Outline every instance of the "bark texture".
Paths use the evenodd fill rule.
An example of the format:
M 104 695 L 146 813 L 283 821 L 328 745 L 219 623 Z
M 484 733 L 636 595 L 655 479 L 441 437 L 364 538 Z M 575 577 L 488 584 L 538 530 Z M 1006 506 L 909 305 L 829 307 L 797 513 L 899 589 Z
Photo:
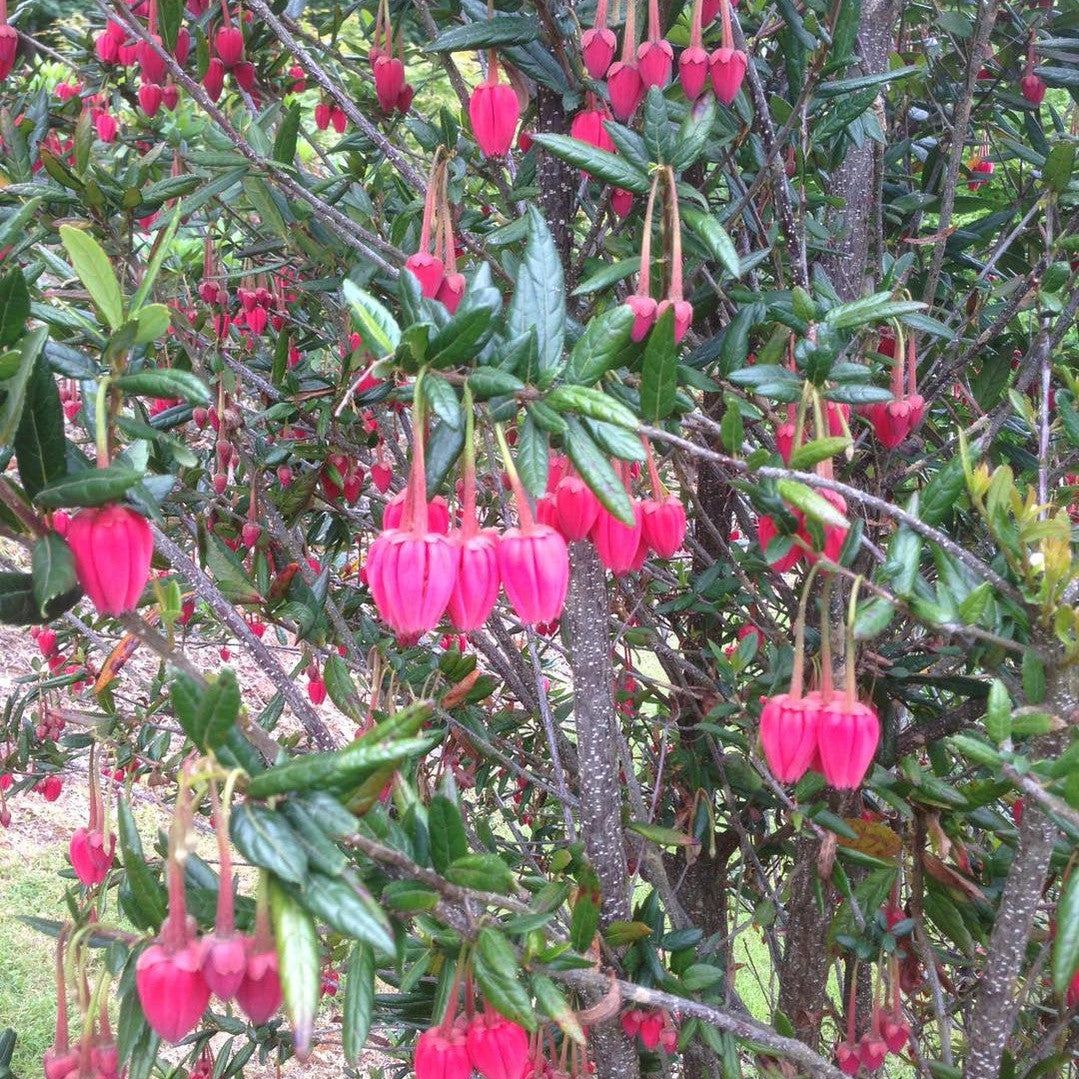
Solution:
M 829 186 L 829 195 L 843 200 L 843 205 L 834 211 L 828 223 L 831 227 L 839 226 L 843 231 L 822 263 L 842 301 L 854 300 L 863 294 L 867 273 L 867 262 L 875 219 L 874 211 L 880 204 L 880 171 L 877 160 L 881 147 L 867 138 L 860 147 L 851 145 L 843 161 L 836 170 Z M 896 0 L 864 0 L 858 42 L 858 59 L 844 77 L 881 74 L 887 70 L 889 55 L 895 43 Z
M 578 792 L 580 803 L 580 824 L 588 859 L 599 880 L 601 891 L 601 925 L 630 918 L 631 912 L 626 849 L 621 817 L 622 800 L 614 694 L 614 675 L 609 632 L 609 603 L 605 572 L 592 546 L 586 542 L 571 544 L 570 590 L 562 620 L 567 633 L 574 688 L 574 711 L 578 750 Z M 626 1036 L 617 1017 L 592 1027 L 589 1039 L 598 1079 L 636 1079 L 640 1071 L 636 1046 Z
M 1004 888 L 988 946 L 986 966 L 979 981 L 967 1040 L 969 1051 L 964 1065 L 964 1079 L 997 1079 L 1017 1014 L 1016 988 L 1026 965 L 1026 952 L 1048 871 L 1058 829 L 1035 804 L 1027 799 L 1019 831 L 1019 841 Z M 1046 707 L 1073 725 L 1079 715 L 1079 669 L 1073 666 L 1051 673 L 1047 686 Z M 1040 739 L 1032 747 L 1031 758 L 1059 756 L 1067 742 L 1067 730 Z

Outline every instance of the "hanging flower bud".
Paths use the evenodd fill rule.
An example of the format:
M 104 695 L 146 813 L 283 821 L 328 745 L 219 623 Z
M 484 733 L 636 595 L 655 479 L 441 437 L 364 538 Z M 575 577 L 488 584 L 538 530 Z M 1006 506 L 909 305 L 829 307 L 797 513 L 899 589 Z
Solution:
M 373 67 L 373 72 L 376 94 L 380 108 L 385 112 L 390 112 L 395 108 L 405 85 L 405 70 L 402 61 L 389 55 L 382 55 L 375 60 Z
M 208 96 L 215 102 L 219 99 L 223 91 L 225 71 L 225 67 L 222 61 L 217 57 L 212 57 L 209 62 L 203 78 L 203 86 Z
M 847 699 L 836 699 L 823 706 L 819 716 L 818 745 L 823 773 L 831 786 L 837 789 L 855 790 L 860 786 L 875 754 L 880 736 L 880 726 L 876 712 L 869 706 L 853 698 L 853 687 L 848 684 Z
M 71 521 L 66 538 L 74 556 L 77 577 L 81 586 L 101 614 L 117 615 L 134 610 L 148 580 L 153 549 L 153 537 L 148 521 L 134 511 L 118 504 L 103 507 L 82 509 Z
M 601 506 L 596 496 L 579 476 L 565 476 L 557 485 L 553 494 L 557 520 L 556 526 L 564 538 L 569 542 L 582 540 L 589 534 L 601 510 Z
M 710 76 L 716 97 L 725 105 L 731 105 L 736 97 L 744 79 L 748 64 L 748 59 L 744 51 L 721 47 L 713 52 L 710 59 Z
M 242 31 L 240 27 L 227 24 L 219 27 L 214 38 L 214 47 L 216 54 L 226 69 L 231 69 L 243 59 L 244 53 L 244 43 Z
M 520 114 L 520 105 L 515 91 L 510 84 L 500 82 L 496 55 L 491 50 L 487 80 L 473 90 L 469 104 L 469 115 L 474 137 L 484 155 L 488 157 L 500 157 L 506 155 L 513 143 Z
M 428 530 L 444 535 L 449 532 L 449 507 L 443 496 L 436 496 L 427 504 L 428 520 Z M 397 494 L 387 503 L 383 516 L 383 530 L 401 528 L 409 493 L 407 488 Z
M 466 1040 L 468 1056 L 474 1069 L 485 1079 L 522 1079 L 528 1063 L 529 1038 L 524 1028 L 488 1009 L 473 1018 L 467 1029 Z
M 598 0 L 593 27 L 583 33 L 581 39 L 582 54 L 586 70 L 591 78 L 597 80 L 602 79 L 606 74 L 614 57 L 617 45 L 615 33 L 607 27 L 608 0 Z
M 650 296 L 637 294 L 628 298 L 625 303 L 634 313 L 634 323 L 631 333 L 631 339 L 635 342 L 642 342 L 651 330 L 657 318 L 657 301 Z
M 636 41 L 635 3 L 629 3 L 627 9 L 621 59 L 610 65 L 607 72 L 608 93 L 612 109 L 616 118 L 624 122 L 628 120 L 636 110 L 644 96 L 645 88 L 636 60 Z
M 450 534 L 450 539 L 458 553 L 456 580 L 448 605 L 449 617 L 456 628 L 467 633 L 479 628 L 487 619 L 496 601 L 501 582 L 498 563 L 499 534 L 492 529 L 480 530 L 477 522 L 472 403 L 470 394 L 465 394 L 466 428 L 462 500 L 462 527 Z
M 658 0 L 649 0 L 648 17 L 648 34 L 646 40 L 641 43 L 637 51 L 638 68 L 645 91 L 652 87 L 665 88 L 670 80 L 673 62 L 673 49 L 670 43 L 662 37 L 659 13 Z
M 1025 73 L 1020 82 L 1020 90 L 1023 97 L 1027 102 L 1037 107 L 1043 102 L 1046 92 L 1047 86 L 1043 79 L 1033 73 L 1033 56 L 1028 59 Z
M 616 187 L 612 192 L 611 197 L 611 207 L 613 212 L 621 221 L 627 218 L 633 207 L 634 198 L 633 193 Z
M 838 1042 L 835 1047 L 834 1052 L 837 1066 L 844 1075 L 853 1076 L 857 1074 L 861 1066 L 858 1043 L 854 1042 Z
M 94 125 L 96 134 L 101 141 L 107 143 L 113 142 L 117 136 L 118 126 L 116 118 L 105 110 L 99 110 L 94 117 Z
M 569 568 L 567 547 L 564 539 L 554 527 L 536 521 L 511 459 L 506 441 L 501 429 L 497 427 L 496 432 L 517 506 L 520 525 L 503 533 L 498 548 L 499 570 L 506 594 L 519 619 L 526 625 L 554 622 L 560 617 L 568 588 Z
M 602 564 L 617 576 L 625 575 L 633 568 L 642 534 L 643 514 L 640 501 L 632 498 L 633 524 L 628 526 L 604 508 L 600 510 L 590 535 Z
M 166 61 L 154 48 L 150 40 L 140 39 L 136 45 L 136 56 L 141 75 L 144 81 L 150 83 L 163 84 L 166 78 L 167 68 Z M 162 45 L 161 37 L 156 34 L 151 34 L 152 40 L 160 49 Z
M 202 973 L 203 948 L 191 932 L 185 908 L 183 869 L 177 857 L 177 846 L 183 843 L 190 820 L 190 803 L 186 783 L 182 783 L 178 797 L 167 869 L 169 902 L 166 920 L 156 941 L 143 951 L 136 962 L 136 989 L 145 1018 L 152 1029 L 168 1042 L 176 1043 L 193 1030 L 204 1013 L 210 997 L 210 989 Z
M 795 541 L 785 554 L 780 555 L 773 560 L 769 558 L 768 553 L 769 548 L 773 541 L 780 535 L 780 531 L 773 518 L 766 514 L 760 514 L 757 521 L 757 537 L 760 548 L 774 573 L 783 574 L 792 569 L 802 558 L 804 551 Z M 800 524 L 804 516 L 798 511 L 793 511 Z
M 408 257 L 405 266 L 417 279 L 420 283 L 422 294 L 429 299 L 435 299 L 441 288 L 445 277 L 445 269 L 442 260 L 424 252 L 418 252 Z
M 247 943 L 247 960 L 243 978 L 235 994 L 236 1001 L 252 1023 L 257 1026 L 264 1024 L 276 1013 L 282 1003 L 282 993 L 277 952 L 269 924 L 269 915 L 261 901 L 256 911 L 256 923 L 255 934 Z
M 799 696 L 794 696 L 794 691 L 767 699 L 761 712 L 760 725 L 761 746 L 770 770 L 778 782 L 788 784 L 797 783 L 810 767 L 816 755 L 820 712 L 819 699 L 801 697 L 799 688 Z
M 654 499 L 645 500 L 642 504 L 642 537 L 647 544 L 660 558 L 669 559 L 682 547 L 685 537 L 687 524 L 685 509 L 680 500 L 671 495 L 661 500 Z
M 616 153 L 616 147 L 605 127 L 605 122 L 611 118 L 605 104 L 598 101 L 594 95 L 589 94 L 586 100 L 586 108 L 575 114 L 570 127 L 570 136 L 608 153 Z M 581 174 L 587 174 L 584 169 Z
M 104 832 L 105 828 L 104 807 L 97 770 L 94 764 L 94 753 L 92 747 L 90 756 L 89 777 L 89 826 L 79 828 L 74 834 L 69 845 L 69 857 L 77 877 L 83 885 L 90 887 L 101 883 L 106 877 L 113 864 L 116 841 L 115 835 L 110 832 L 107 841 Z
M 691 17 L 689 46 L 683 50 L 679 58 L 679 78 L 684 93 L 690 101 L 695 101 L 700 95 L 709 77 L 709 55 L 703 47 L 702 20 L 702 0 L 694 0 Z
M 416 1079 L 468 1079 L 472 1069 L 464 1031 L 454 1024 L 444 1024 L 422 1032 L 415 1046 L 413 1062 Z
M 430 529 L 428 507 L 425 497 L 426 479 L 423 448 L 422 401 L 417 384 L 413 413 L 413 463 L 401 527 L 383 531 L 371 546 L 365 566 L 368 584 L 381 617 L 402 639 L 417 636 L 435 627 L 445 610 L 454 589 L 459 555 L 445 536 Z
M 146 116 L 151 118 L 155 116 L 160 109 L 163 99 L 163 86 L 149 82 L 143 82 L 138 89 L 138 98 L 140 107 Z
M 710 75 L 714 91 L 718 99 L 725 105 L 731 105 L 740 89 L 748 67 L 748 58 L 745 52 L 734 48 L 730 6 L 730 0 L 722 0 L 721 6 L 722 24 L 722 45 L 714 51 L 710 59 Z
M 834 562 L 838 560 L 848 532 L 848 527 L 826 523 L 823 527 L 824 539 L 824 554 L 828 560 Z M 805 557 L 808 563 L 816 562 L 819 556 L 815 540 L 803 517 L 798 532 L 798 536 L 806 546 Z M 846 512 L 846 500 L 837 492 L 823 488 L 819 493 L 827 501 L 843 516 Z M 821 463 L 830 468 L 831 461 Z M 824 471 L 820 467 L 817 471 Z

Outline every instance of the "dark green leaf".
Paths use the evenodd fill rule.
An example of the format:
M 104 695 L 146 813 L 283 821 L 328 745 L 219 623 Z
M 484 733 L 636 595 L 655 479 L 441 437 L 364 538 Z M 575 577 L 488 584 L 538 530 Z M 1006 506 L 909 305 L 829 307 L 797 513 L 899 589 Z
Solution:
M 393 954 L 392 930 L 385 915 L 363 885 L 346 877 L 334 877 L 310 870 L 301 889 L 294 893 L 309 911 L 336 931 L 351 938 L 363 941 L 379 952 Z
M 21 269 L 15 268 L 0 279 L 0 349 L 6 348 L 14 344 L 22 334 L 26 321 L 30 315 L 30 297 Z
M 444 31 L 432 42 L 425 47 L 430 51 L 437 52 L 463 51 L 510 45 L 525 45 L 536 40 L 539 34 L 538 20 L 530 16 L 499 14 L 488 19 L 456 26 Z
M 647 195 L 649 188 L 649 181 L 647 176 L 627 162 L 624 158 L 568 136 L 555 134 L 537 134 L 532 137 L 534 142 L 548 150 L 557 157 L 584 170 L 599 180 L 639 195 Z
M 444 795 L 437 795 L 432 798 L 428 808 L 428 829 L 430 836 L 430 850 L 434 867 L 440 874 L 445 874 L 450 864 L 468 854 L 469 847 L 459 808 L 456 804 Z
M 340 711 L 354 721 L 361 724 L 366 718 L 366 708 L 357 691 L 344 659 L 332 651 L 324 664 L 323 675 L 328 694 L 333 702 Z
M 78 589 L 74 558 L 70 548 L 64 539 L 56 533 L 49 532 L 39 538 L 34 546 L 32 557 L 33 592 L 40 614 L 46 618 L 53 601 Z
M 69 225 L 61 225 L 59 231 L 62 242 L 77 274 L 104 318 L 113 330 L 118 330 L 123 323 L 123 299 L 119 283 L 105 252 L 94 238 L 86 232 Z
M 534 329 L 536 334 L 540 379 L 553 374 L 561 360 L 566 322 L 564 282 L 562 265 L 546 222 L 534 206 L 528 206 L 529 237 L 521 264 L 518 269 L 513 297 L 507 315 L 507 322 L 512 334 L 519 335 Z
M 497 855 L 482 853 L 474 853 L 455 858 L 445 872 L 446 879 L 460 886 L 480 891 L 496 892 L 502 894 L 511 894 L 515 883 L 513 873 Z
M 574 948 L 581 953 L 588 953 L 599 926 L 600 909 L 593 894 L 584 889 L 573 904 L 570 928 L 570 940 Z
M 704 244 L 712 258 L 720 263 L 731 277 L 738 278 L 741 273 L 741 264 L 737 249 L 724 228 L 714 216 L 692 207 L 687 207 L 682 209 L 682 218 L 691 230 Z
M 512 946 L 502 934 L 493 928 L 486 927 L 479 930 L 476 940 L 474 955 L 474 968 L 477 981 L 486 999 L 499 1013 L 523 1026 L 528 1030 L 535 1030 L 536 1022 L 529 995 L 524 988 L 524 984 Z
M 375 989 L 375 965 L 373 949 L 363 941 L 358 941 L 350 952 L 346 974 L 344 999 L 342 1011 L 342 1040 L 345 1059 L 350 1065 L 355 1066 L 364 1047 L 372 1023 Z
M 300 885 L 304 883 L 308 870 L 307 859 L 301 845 L 284 818 L 263 806 L 248 801 L 234 808 L 230 818 L 230 831 L 232 839 L 240 853 L 252 864 L 269 870 L 284 880 Z
M 597 389 L 587 386 L 564 384 L 553 389 L 545 399 L 546 404 L 560 413 L 571 412 L 630 430 L 636 430 L 638 425 L 637 418 L 629 408 Z
M 674 406 L 677 390 L 677 345 L 674 338 L 674 308 L 668 308 L 652 328 L 644 352 L 640 394 L 642 419 L 647 423 L 653 425 L 671 413 Z
M 143 474 L 132 469 L 113 465 L 103 469 L 87 469 L 64 477 L 40 490 L 34 500 L 35 504 L 43 509 L 54 509 L 79 506 L 99 506 L 118 501 L 136 484 L 143 478 Z
M 184 16 L 185 0 L 158 0 L 157 5 L 158 29 L 164 50 L 171 53 L 175 50 L 179 30 Z
M 20 426 L 30 382 L 37 360 L 48 338 L 48 328 L 42 325 L 23 337 L 18 352 L 18 363 L 14 372 L 6 378 L 0 388 L 6 392 L 0 412 L 0 452 L 4 452 L 12 445 Z
M 624 485 L 615 472 L 608 457 L 598 449 L 591 437 L 575 418 L 567 417 L 568 430 L 564 438 L 565 448 L 574 466 L 601 502 L 614 516 L 627 525 L 632 525 L 634 521 L 633 507 Z
M 588 385 L 597 381 L 609 370 L 620 365 L 621 358 L 624 352 L 633 347 L 630 337 L 634 321 L 633 311 L 626 304 L 618 304 L 590 320 L 571 353 L 566 373 L 567 378 Z
M 64 415 L 56 382 L 43 352 L 36 357 L 26 388 L 23 410 L 14 440 L 14 448 L 23 489 L 29 498 L 35 497 L 42 488 L 62 478 L 66 473 L 67 466 L 64 431 Z
M 309 1055 L 314 1020 L 320 998 L 321 982 L 319 944 L 314 923 L 309 913 L 288 894 L 280 884 L 271 877 L 269 887 L 271 912 L 279 963 L 279 970 L 285 1007 L 291 1023 L 295 1052 L 301 1062 Z
M 121 376 L 113 380 L 113 384 L 125 392 L 161 398 L 174 398 L 186 401 L 195 405 L 209 405 L 212 401 L 212 395 L 202 380 L 190 372 L 179 369 L 163 368 L 161 369 L 145 369 L 136 373 Z M 140 316 L 151 308 L 144 308 Z
M 1057 910 L 1056 931 L 1052 957 L 1052 969 L 1053 983 L 1057 993 L 1063 996 L 1079 970 L 1079 873 L 1073 868 L 1064 884 Z
M 520 427 L 515 448 L 515 462 L 520 477 L 526 489 L 535 496 L 542 494 L 546 487 L 549 470 L 549 440 L 547 434 L 534 421 L 530 414 Z
M 296 155 L 297 141 L 302 111 L 299 103 L 295 102 L 290 106 L 282 120 L 275 137 L 273 152 L 274 160 L 283 164 L 291 165 Z
M 76 588 L 50 601 L 42 613 L 34 593 L 34 577 L 28 573 L 0 571 L 0 623 L 12 625 L 25 625 L 38 624 L 51 621 L 72 607 L 82 595 L 81 590 Z
M 121 855 L 135 906 L 133 921 L 142 929 L 156 930 L 164 920 L 166 912 L 165 890 L 147 863 L 137 828 L 128 802 L 121 798 L 117 804 L 118 835 Z
M 559 1028 L 567 1037 L 581 1045 L 585 1044 L 585 1035 L 575 1012 L 570 1006 L 560 988 L 548 976 L 536 974 L 531 979 L 532 987 L 537 1003 L 542 1012 L 552 1019 Z

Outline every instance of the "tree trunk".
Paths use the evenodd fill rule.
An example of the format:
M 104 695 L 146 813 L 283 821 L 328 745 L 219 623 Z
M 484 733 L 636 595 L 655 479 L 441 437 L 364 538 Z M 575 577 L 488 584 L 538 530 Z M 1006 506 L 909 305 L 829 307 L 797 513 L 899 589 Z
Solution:
M 614 692 L 614 673 L 609 632 L 609 603 L 605 572 L 591 544 L 583 542 L 570 545 L 570 589 L 563 617 L 568 642 L 574 690 L 574 716 L 577 734 L 580 820 L 586 855 L 599 881 L 601 892 L 601 925 L 631 918 L 627 856 L 621 815 L 622 801 Z M 640 1073 L 636 1047 L 626 1036 L 617 1017 L 594 1026 L 589 1036 L 598 1079 L 634 1079 Z
M 1019 840 L 1003 891 L 986 954 L 988 958 L 977 989 L 967 1042 L 970 1048 L 964 1067 L 964 1079 L 998 1079 L 1003 1055 L 1016 1018 L 1016 986 L 1025 967 L 1026 950 L 1043 891 L 1058 828 L 1036 805 L 1027 799 L 1019 831 Z M 1079 710 L 1079 669 L 1075 665 L 1049 672 L 1045 707 L 1054 714 L 1074 720 Z M 1068 743 L 1068 730 L 1036 739 L 1029 756 L 1033 759 L 1058 757 Z

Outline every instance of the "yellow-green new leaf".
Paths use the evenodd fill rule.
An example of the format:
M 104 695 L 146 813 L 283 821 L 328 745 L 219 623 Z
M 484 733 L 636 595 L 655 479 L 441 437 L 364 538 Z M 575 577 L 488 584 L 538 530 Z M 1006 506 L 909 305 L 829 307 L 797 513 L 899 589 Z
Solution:
M 59 230 L 62 242 L 76 273 L 111 329 L 116 330 L 123 324 L 123 299 L 120 285 L 104 250 L 90 235 L 73 226 L 63 225 Z

